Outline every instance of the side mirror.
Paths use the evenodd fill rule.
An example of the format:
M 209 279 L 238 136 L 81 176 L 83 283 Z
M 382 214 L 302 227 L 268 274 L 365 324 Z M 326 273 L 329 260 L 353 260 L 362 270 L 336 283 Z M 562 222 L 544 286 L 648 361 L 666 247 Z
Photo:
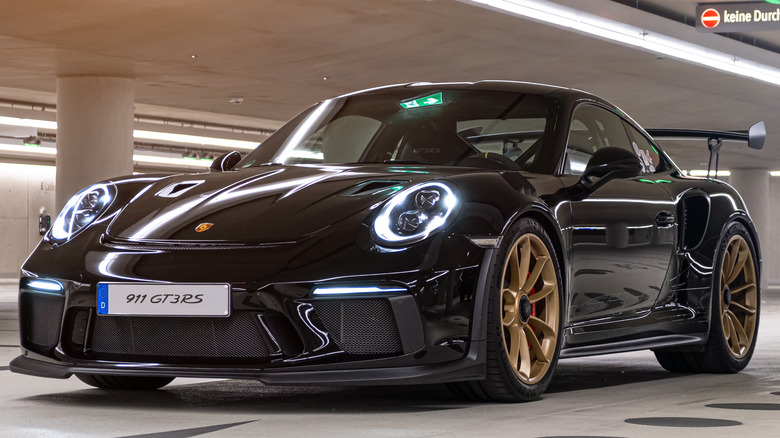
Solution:
M 619 177 L 628 178 L 638 176 L 643 170 L 642 164 L 636 154 L 628 150 L 616 147 L 606 147 L 598 150 L 591 157 L 582 175 L 582 179 L 589 182 L 590 177 L 597 177 L 601 178 L 610 177 Z
M 749 148 L 755 149 L 759 150 L 763 148 L 766 137 L 766 130 L 764 122 L 760 121 L 750 127 L 748 131 L 748 144 Z
M 210 166 L 210 172 L 222 172 L 231 170 L 242 158 L 239 152 L 235 151 L 231 151 L 223 154 L 219 156 L 214 160 Z

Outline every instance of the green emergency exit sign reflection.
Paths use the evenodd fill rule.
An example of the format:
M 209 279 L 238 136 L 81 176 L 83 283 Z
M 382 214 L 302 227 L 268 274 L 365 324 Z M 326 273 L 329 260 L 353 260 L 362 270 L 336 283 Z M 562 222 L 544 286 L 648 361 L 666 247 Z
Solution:
M 443 103 L 443 99 L 442 92 L 440 92 L 435 94 L 427 96 L 412 100 L 401 102 L 400 104 L 402 108 L 407 109 L 429 106 L 437 105 L 441 105 Z

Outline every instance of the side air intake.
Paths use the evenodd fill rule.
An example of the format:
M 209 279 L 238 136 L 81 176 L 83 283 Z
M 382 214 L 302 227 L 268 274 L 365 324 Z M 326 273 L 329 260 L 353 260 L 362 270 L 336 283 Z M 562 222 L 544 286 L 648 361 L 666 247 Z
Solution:
M 681 219 L 680 229 L 682 246 L 683 250 L 690 250 L 694 249 L 700 245 L 706 231 L 710 214 L 710 201 L 708 195 L 703 192 L 696 191 L 685 195 L 679 205 L 680 210 L 679 215 Z

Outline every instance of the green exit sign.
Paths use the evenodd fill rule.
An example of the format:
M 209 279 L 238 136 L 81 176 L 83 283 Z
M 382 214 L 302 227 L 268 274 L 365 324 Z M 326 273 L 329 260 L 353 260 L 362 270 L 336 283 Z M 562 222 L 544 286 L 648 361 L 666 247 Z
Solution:
M 407 109 L 430 106 L 435 105 L 439 105 L 443 104 L 443 96 L 442 91 L 434 94 L 427 96 L 401 102 L 400 105 L 402 108 Z

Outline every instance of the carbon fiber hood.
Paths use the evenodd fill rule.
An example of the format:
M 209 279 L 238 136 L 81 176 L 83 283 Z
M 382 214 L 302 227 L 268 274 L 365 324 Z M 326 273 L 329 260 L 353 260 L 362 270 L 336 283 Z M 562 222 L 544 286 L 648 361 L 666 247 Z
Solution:
M 403 186 L 432 178 L 431 174 L 397 173 L 382 167 L 338 166 L 265 166 L 232 172 L 180 175 L 164 178 L 148 186 L 120 211 L 109 226 L 108 234 L 113 237 L 132 240 L 214 241 L 229 242 L 274 242 L 295 240 L 315 233 L 356 214 L 367 215 L 370 207 L 386 199 Z

